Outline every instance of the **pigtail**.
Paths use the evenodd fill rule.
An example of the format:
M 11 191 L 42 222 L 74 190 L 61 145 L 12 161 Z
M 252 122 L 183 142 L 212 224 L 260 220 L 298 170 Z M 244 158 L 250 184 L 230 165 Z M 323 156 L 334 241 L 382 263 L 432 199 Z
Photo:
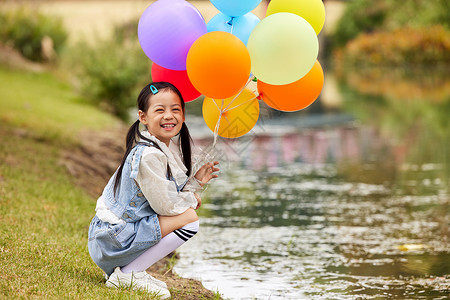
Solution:
M 126 136 L 126 150 L 121 163 L 118 169 L 117 173 L 115 177 L 114 188 L 114 195 L 119 185 L 124 165 L 126 161 L 127 157 L 131 151 L 133 147 L 136 142 L 136 135 L 141 133 L 139 131 L 139 126 L 140 122 L 138 119 L 136 122 L 131 125 Z
M 191 145 L 192 139 L 189 132 L 188 128 L 184 122 L 183 121 L 182 127 L 180 131 L 180 135 L 181 147 L 184 164 L 188 170 L 186 175 L 189 177 L 192 171 L 192 160 L 191 156 L 192 154 L 191 149 Z

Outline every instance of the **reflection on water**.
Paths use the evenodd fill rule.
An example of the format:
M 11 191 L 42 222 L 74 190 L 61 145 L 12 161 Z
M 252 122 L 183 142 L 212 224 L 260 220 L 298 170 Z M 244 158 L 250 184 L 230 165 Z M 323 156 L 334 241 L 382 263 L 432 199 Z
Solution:
M 450 81 L 448 75 L 449 70 L 435 70 L 438 68 L 422 69 L 402 69 L 398 70 L 392 69 L 386 69 L 368 68 L 361 72 L 347 72 L 344 76 L 347 83 L 355 89 L 367 95 L 375 95 L 394 99 L 397 101 L 408 101 L 412 99 L 425 100 L 437 103 L 447 100 L 450 96 Z M 445 69 L 446 65 L 441 67 Z
M 327 299 L 422 298 L 447 299 L 450 289 L 450 247 L 448 225 L 449 187 L 450 173 L 448 116 L 450 112 L 448 100 L 437 102 L 410 102 L 406 105 L 384 99 L 362 99 L 347 92 L 345 111 L 354 116 L 354 120 L 326 126 L 303 128 L 290 119 L 290 126 L 277 124 L 280 120 L 269 120 L 258 134 L 221 144 L 218 155 L 222 157 L 222 172 L 220 178 L 203 194 L 204 202 L 201 212 L 202 229 L 195 238 L 180 249 L 182 258 L 174 270 L 182 275 L 201 279 L 206 287 L 221 292 L 227 299 Z M 199 144 L 207 145 L 212 141 L 198 139 Z

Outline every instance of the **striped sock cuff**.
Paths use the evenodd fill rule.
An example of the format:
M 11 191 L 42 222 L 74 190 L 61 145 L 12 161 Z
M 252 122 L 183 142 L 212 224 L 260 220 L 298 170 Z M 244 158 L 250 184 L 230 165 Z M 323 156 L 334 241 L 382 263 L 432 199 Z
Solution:
M 178 237 L 184 241 L 186 241 L 190 238 L 194 236 L 197 232 L 197 231 L 190 230 L 181 228 L 174 231 L 173 231 Z

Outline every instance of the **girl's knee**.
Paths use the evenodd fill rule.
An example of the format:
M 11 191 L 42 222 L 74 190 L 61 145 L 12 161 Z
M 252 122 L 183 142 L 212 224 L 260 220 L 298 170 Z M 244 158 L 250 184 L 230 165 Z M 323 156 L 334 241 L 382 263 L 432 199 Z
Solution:
M 184 212 L 184 214 L 186 218 L 186 224 L 198 221 L 199 219 L 197 214 L 195 210 L 191 208 L 188 209 L 188 210 Z
M 158 216 L 161 232 L 161 234 L 163 237 L 169 233 L 177 229 L 179 229 L 188 224 L 193 223 L 198 221 L 199 219 L 195 210 L 190 208 L 190 209 L 179 215 L 175 216 Z

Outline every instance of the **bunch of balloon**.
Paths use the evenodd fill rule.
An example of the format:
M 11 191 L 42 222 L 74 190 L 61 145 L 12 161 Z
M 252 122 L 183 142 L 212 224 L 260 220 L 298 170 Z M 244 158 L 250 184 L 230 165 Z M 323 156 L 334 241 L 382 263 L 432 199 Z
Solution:
M 272 0 L 268 6 L 266 16 L 260 23 L 256 25 L 249 37 L 247 45 L 250 54 L 252 66 L 252 72 L 258 80 L 257 84 L 259 95 L 266 104 L 275 109 L 288 112 L 301 110 L 313 103 L 318 97 L 322 89 L 324 79 L 322 67 L 317 60 L 319 48 L 317 36 L 323 27 L 325 19 L 325 10 L 322 0 Z
M 255 125 L 259 116 L 259 103 L 256 95 L 250 91 L 245 89 L 246 85 L 251 81 L 251 62 L 250 55 L 246 46 L 248 38 L 255 27 L 261 20 L 250 12 L 259 5 L 262 0 L 211 0 L 212 3 L 220 12 L 207 23 L 207 33 L 196 40 L 189 51 L 187 59 L 187 72 L 190 79 L 195 88 L 206 96 L 203 103 L 203 116 L 206 124 L 216 135 L 227 138 L 236 138 L 248 133 Z
M 201 14 L 193 5 L 184 0 L 158 0 L 151 4 L 141 16 L 138 26 L 138 39 L 145 54 L 153 61 L 152 70 L 152 80 L 157 81 L 167 81 L 173 83 L 181 92 L 185 102 L 194 100 L 202 94 L 206 95 L 205 106 L 213 103 L 215 111 L 204 108 L 205 121 L 207 124 L 217 116 L 215 126 L 210 126 L 216 135 L 232 138 L 240 136 L 248 132 L 256 123 L 258 116 L 255 112 L 256 106 L 259 113 L 259 105 L 256 95 L 247 93 L 244 89 L 250 79 L 251 69 L 250 55 L 246 47 L 247 38 L 260 19 L 250 13 L 262 0 L 215 0 L 211 1 L 221 12 L 210 21 L 207 26 Z M 241 111 L 245 107 L 250 107 L 248 111 Z M 243 101 L 244 96 L 251 97 Z M 217 104 L 215 99 L 221 99 Z
M 179 88 L 186 102 L 197 98 L 202 94 L 206 96 L 203 105 L 204 120 L 215 135 L 230 138 L 239 137 L 249 132 L 255 125 L 258 119 L 259 99 L 276 109 L 286 111 L 294 111 L 302 109 L 311 104 L 320 94 L 323 84 L 323 71 L 317 59 L 319 46 L 317 36 L 324 24 L 325 12 L 322 0 L 272 0 L 269 4 L 266 17 L 262 20 L 250 12 L 260 4 L 261 0 L 210 0 L 220 12 L 206 24 L 200 12 L 191 4 L 184 0 L 158 0 L 151 4 L 143 13 L 138 24 L 138 36 L 142 49 L 153 62 L 152 75 L 154 81 L 169 81 Z M 257 79 L 258 95 L 245 88 L 255 75 Z
M 202 94 L 192 85 L 187 74 L 186 67 L 186 61 L 189 50 L 196 40 L 207 32 L 206 24 L 200 12 L 191 4 L 184 0 L 158 0 L 151 4 L 143 13 L 140 18 L 138 26 L 138 37 L 141 47 L 146 55 L 153 61 L 152 72 L 152 77 L 153 81 L 166 81 L 172 83 L 179 89 L 183 96 L 185 102 L 192 101 Z

